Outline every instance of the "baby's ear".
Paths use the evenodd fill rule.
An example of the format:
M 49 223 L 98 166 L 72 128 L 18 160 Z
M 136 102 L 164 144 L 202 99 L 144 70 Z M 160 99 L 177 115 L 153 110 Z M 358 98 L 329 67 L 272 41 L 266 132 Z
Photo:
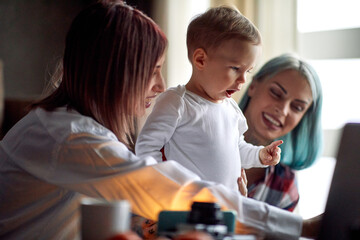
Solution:
M 202 70 L 204 68 L 206 59 L 207 59 L 207 55 L 204 49 L 202 48 L 198 48 L 194 50 L 192 60 L 194 61 L 192 61 L 194 65 L 198 70 Z

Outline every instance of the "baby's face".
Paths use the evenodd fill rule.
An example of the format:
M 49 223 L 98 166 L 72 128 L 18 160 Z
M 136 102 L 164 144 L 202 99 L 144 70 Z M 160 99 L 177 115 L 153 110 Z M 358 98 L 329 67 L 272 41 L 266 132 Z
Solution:
M 218 47 L 214 50 L 209 50 L 207 53 L 207 57 L 204 65 L 202 78 L 197 80 L 201 82 L 197 85 L 201 87 L 205 98 L 213 102 L 220 102 L 226 98 L 230 98 L 233 94 L 241 89 L 246 80 L 247 75 L 253 68 L 257 59 L 261 53 L 261 46 L 253 44 L 247 41 L 235 39 L 231 39 L 226 41 L 225 41 Z

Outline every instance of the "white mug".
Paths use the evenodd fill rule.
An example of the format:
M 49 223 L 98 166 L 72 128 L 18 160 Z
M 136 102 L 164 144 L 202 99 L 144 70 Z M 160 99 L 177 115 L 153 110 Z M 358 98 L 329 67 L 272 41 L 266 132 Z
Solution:
M 130 203 L 126 200 L 112 201 L 108 201 L 101 199 L 88 198 L 84 198 L 81 202 L 81 234 L 83 240 L 104 240 L 109 239 L 120 233 L 124 232 L 129 231 L 131 218 Z

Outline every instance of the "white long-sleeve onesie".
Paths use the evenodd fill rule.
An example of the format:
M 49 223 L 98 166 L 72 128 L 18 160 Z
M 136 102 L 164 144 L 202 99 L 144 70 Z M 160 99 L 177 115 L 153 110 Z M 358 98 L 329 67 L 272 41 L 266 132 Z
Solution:
M 252 145 L 244 141 L 243 133 L 247 130 L 247 125 L 245 117 L 233 99 L 226 99 L 221 103 L 213 103 L 187 90 L 184 85 L 179 85 L 178 87 L 172 88 L 161 94 L 158 98 L 151 113 L 147 119 L 139 135 L 136 145 L 136 154 L 141 157 L 146 156 L 153 156 L 158 162 L 162 161 L 162 156 L 160 150 L 164 147 L 165 155 L 167 159 L 175 160 L 198 175 L 203 179 L 220 183 L 232 189 L 238 189 L 237 184 L 237 178 L 240 176 L 241 168 L 266 167 L 260 163 L 259 156 L 259 151 L 262 147 Z

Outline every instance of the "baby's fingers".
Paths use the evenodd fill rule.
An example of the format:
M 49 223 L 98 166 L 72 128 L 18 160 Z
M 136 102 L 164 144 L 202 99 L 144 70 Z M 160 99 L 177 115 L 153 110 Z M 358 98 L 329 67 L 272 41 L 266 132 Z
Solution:
M 283 140 L 279 140 L 272 142 L 269 146 L 268 144 L 268 148 L 272 150 L 273 151 L 280 148 L 276 148 L 279 146 L 283 143 Z

